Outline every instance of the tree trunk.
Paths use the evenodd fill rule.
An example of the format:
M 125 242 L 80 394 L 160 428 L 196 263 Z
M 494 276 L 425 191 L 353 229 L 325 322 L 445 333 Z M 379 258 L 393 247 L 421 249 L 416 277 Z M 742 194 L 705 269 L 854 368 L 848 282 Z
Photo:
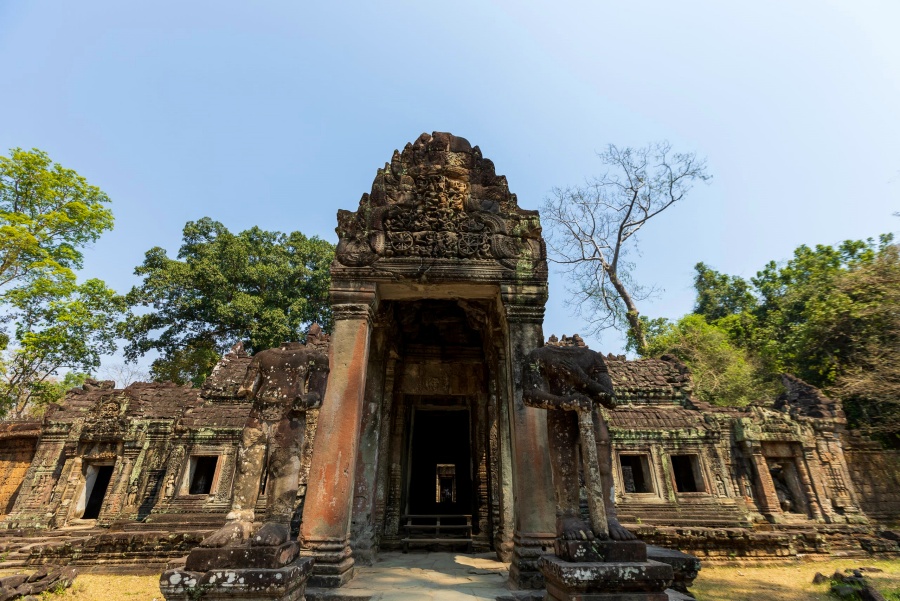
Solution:
M 610 281 L 624 303 L 625 303 L 627 310 L 626 318 L 629 324 L 631 332 L 636 342 L 638 354 L 642 356 L 646 353 L 647 347 L 647 343 L 643 326 L 639 316 L 639 312 L 628 291 L 618 278 L 615 270 L 608 270 L 608 274 Z

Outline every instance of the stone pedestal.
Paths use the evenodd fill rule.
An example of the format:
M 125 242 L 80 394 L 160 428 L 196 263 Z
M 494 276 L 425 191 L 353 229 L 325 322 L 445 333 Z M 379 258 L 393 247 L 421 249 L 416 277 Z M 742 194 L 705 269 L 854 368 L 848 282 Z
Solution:
M 160 578 L 160 590 L 167 601 L 195 601 L 199 599 L 206 601 L 305 601 L 305 588 L 315 560 L 308 558 L 297 558 L 291 563 L 280 568 L 271 569 L 259 568 L 217 568 L 204 572 L 194 572 L 180 569 L 165 571 Z
M 196 548 L 189 554 L 184 569 L 167 570 L 160 578 L 160 589 L 167 601 L 195 601 L 200 598 L 206 601 L 305 601 L 304 591 L 315 561 L 311 558 L 299 558 L 299 543 L 291 541 L 279 546 L 253 546 L 245 545 L 217 548 Z
M 547 592 L 546 601 L 668 601 L 668 596 L 665 591 L 672 582 L 673 574 L 671 566 L 656 561 L 630 562 L 568 562 L 551 555 L 544 555 L 539 562 L 539 567 L 544 577 Z
M 578 541 L 556 540 L 556 555 L 542 555 L 538 565 L 544 579 L 547 592 L 546 601 L 668 601 L 665 590 L 671 586 L 673 579 L 673 568 L 669 564 L 647 559 L 647 547 L 642 541 Z

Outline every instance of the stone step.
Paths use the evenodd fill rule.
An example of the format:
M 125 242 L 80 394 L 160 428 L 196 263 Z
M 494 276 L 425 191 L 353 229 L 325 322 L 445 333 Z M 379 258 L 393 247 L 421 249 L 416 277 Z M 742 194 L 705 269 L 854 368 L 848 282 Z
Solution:
M 305 592 L 305 597 L 307 601 L 376 601 L 381 598 L 381 593 L 377 593 L 373 591 L 364 589 L 350 589 L 342 588 L 338 589 L 316 588 L 307 588 Z

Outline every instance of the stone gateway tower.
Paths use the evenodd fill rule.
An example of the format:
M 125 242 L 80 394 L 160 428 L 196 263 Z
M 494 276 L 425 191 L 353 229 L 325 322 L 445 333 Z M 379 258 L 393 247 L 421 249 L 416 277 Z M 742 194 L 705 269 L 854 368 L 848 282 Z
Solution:
M 469 515 L 474 547 L 495 550 L 511 563 L 511 579 L 518 587 L 537 588 L 543 582 L 536 566 L 539 555 L 553 545 L 555 508 L 548 456 L 545 412 L 523 405 L 521 364 L 526 354 L 543 343 L 542 323 L 547 292 L 546 253 L 537 212 L 520 209 L 503 176 L 465 139 L 438 132 L 423 136 L 397 153 L 377 174 L 370 193 L 363 195 L 356 212 L 338 212 L 338 242 L 330 291 L 335 321 L 330 352 L 331 371 L 313 448 L 300 535 L 304 552 L 316 558 L 311 584 L 339 586 L 351 578 L 354 561 L 367 561 L 377 549 L 400 546 L 403 530 L 401 515 Z

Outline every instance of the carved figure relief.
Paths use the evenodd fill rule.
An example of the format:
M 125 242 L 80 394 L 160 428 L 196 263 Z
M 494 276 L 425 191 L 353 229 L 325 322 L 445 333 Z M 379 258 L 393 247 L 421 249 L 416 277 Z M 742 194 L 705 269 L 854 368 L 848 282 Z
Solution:
M 581 338 L 576 336 L 562 345 L 552 337 L 552 344 L 534 350 L 526 357 L 523 373 L 523 400 L 526 405 L 548 410 L 548 434 L 552 473 L 557 502 L 557 538 L 563 540 L 589 540 L 595 538 L 631 541 L 635 536 L 619 524 L 615 510 L 611 452 L 608 428 L 598 406 L 615 407 L 616 402 L 613 387 L 603 357 L 585 346 L 576 346 Z M 588 487 L 588 498 L 594 528 L 590 530 L 579 515 L 579 482 L 577 449 L 579 438 L 585 451 L 584 471 Z M 595 445 L 596 455 L 589 452 Z
M 495 260 L 513 270 L 522 259 L 535 263 L 546 259 L 537 212 L 518 209 L 515 195 L 509 192 L 505 177 L 496 175 L 492 162 L 482 157 L 479 147 L 473 147 L 464 139 L 436 131 L 433 135 L 424 134 L 413 144 L 408 144 L 401 153 L 395 151 L 392 161 L 378 172 L 370 193 L 363 195 L 357 212 L 340 211 L 338 215 L 336 262 L 352 267 L 370 265 L 384 258 L 415 258 L 473 260 Z
M 310 328 L 306 343 L 285 343 L 279 348 L 262 351 L 254 356 L 238 395 L 253 399 L 253 407 L 243 431 L 238 454 L 231 509 L 225 526 L 202 541 L 202 547 L 221 547 L 238 545 L 249 541 L 252 546 L 278 546 L 288 541 L 298 488 L 302 449 L 306 426 L 306 411 L 320 407 L 325 392 L 329 370 L 327 350 L 330 338 L 315 324 Z M 266 478 L 267 501 L 265 523 L 254 532 L 255 510 L 263 478 Z

